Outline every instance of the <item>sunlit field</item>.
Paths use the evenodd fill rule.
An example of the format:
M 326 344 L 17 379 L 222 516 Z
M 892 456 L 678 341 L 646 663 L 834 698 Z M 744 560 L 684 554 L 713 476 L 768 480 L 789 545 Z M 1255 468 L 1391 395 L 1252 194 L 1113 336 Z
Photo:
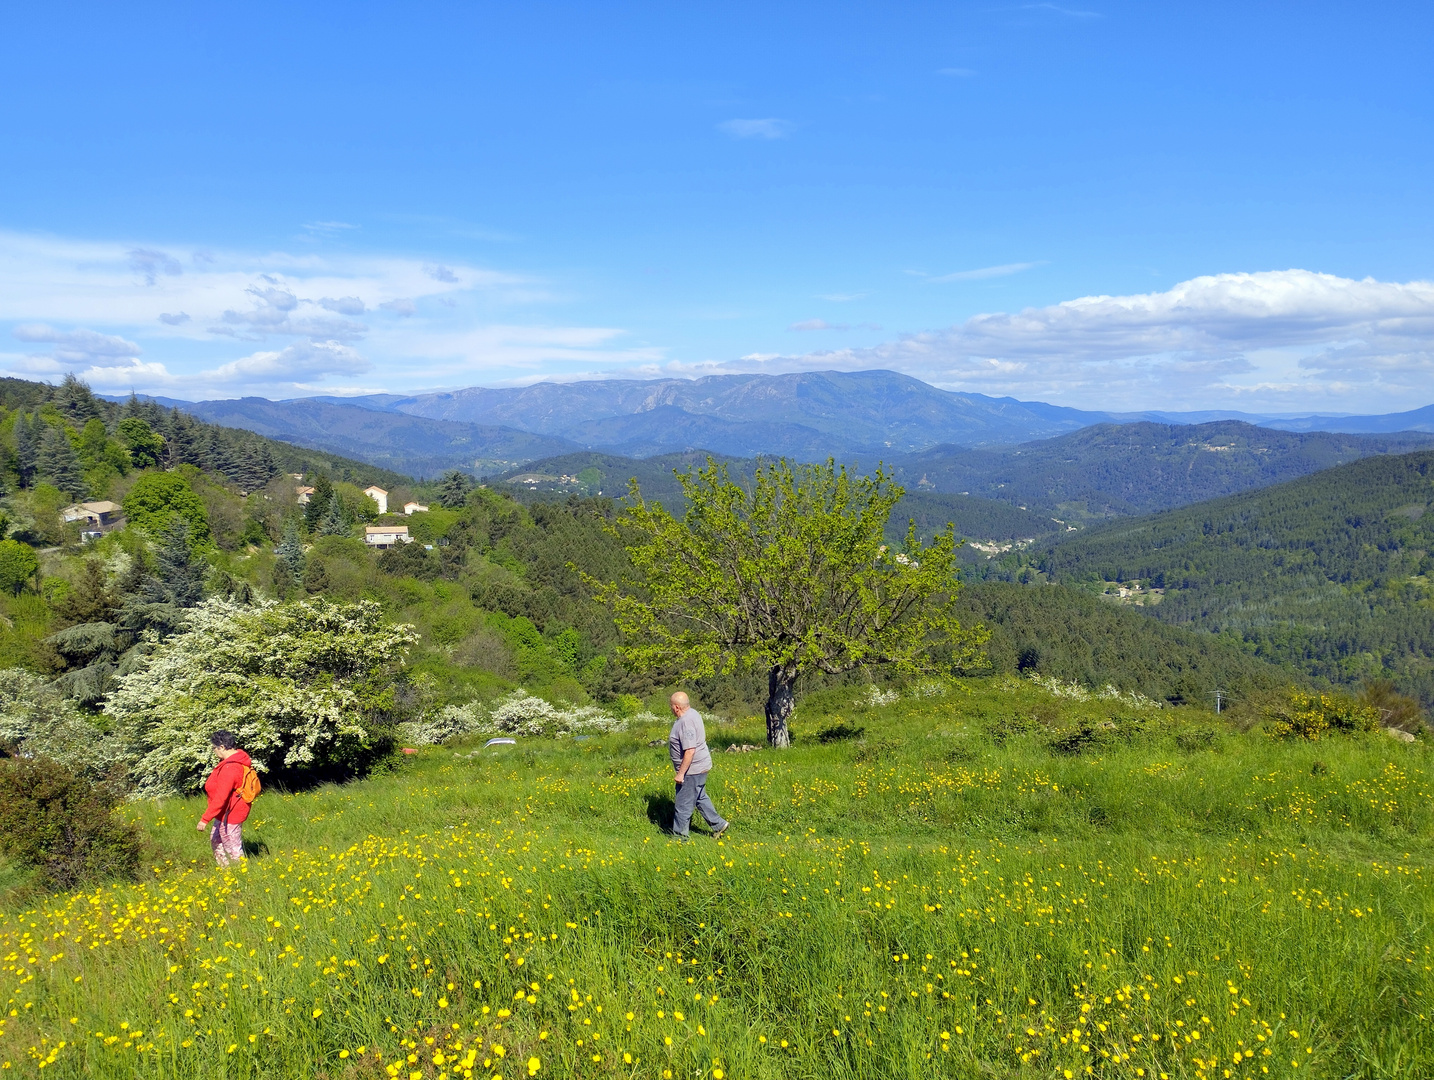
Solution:
M 134 808 L 172 860 L 154 866 L 147 881 L 11 905 L 0 920 L 4 1012 L 0 1068 L 47 1076 L 632 1077 L 1412 1077 L 1434 1075 L 1430 772 L 1428 749 L 1372 734 L 1295 744 L 1221 728 L 1209 714 L 1057 699 L 1032 686 L 975 681 L 937 695 L 868 708 L 833 690 L 803 703 L 790 752 L 717 753 L 709 789 L 733 829 L 720 843 L 695 826 L 693 843 L 679 846 L 662 832 L 672 792 L 662 728 L 482 751 L 478 744 L 428 749 L 394 772 L 345 787 L 262 796 L 245 831 L 256 856 L 233 874 L 212 869 L 195 799 Z M 709 725 L 712 746 L 762 742 L 759 722 Z

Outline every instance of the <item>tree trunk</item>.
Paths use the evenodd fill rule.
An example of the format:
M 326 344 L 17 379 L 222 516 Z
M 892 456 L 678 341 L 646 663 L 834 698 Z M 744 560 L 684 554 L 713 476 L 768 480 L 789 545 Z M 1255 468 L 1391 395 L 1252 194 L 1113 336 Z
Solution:
M 791 741 L 787 721 L 795 709 L 794 686 L 798 670 L 793 666 L 778 666 L 771 667 L 769 674 L 769 695 L 765 711 L 767 725 L 769 746 L 775 749 L 784 749 L 790 747 Z

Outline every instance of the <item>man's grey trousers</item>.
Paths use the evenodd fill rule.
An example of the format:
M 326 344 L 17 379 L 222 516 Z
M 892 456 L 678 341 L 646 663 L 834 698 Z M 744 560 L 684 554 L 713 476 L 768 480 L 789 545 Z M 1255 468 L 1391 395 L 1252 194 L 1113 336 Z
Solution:
M 715 833 L 726 825 L 726 821 L 720 816 L 705 789 L 707 773 L 696 774 L 688 773 L 683 782 L 675 784 L 675 810 L 671 833 L 682 839 L 688 838 L 690 823 L 695 809 L 700 811 L 709 828 Z

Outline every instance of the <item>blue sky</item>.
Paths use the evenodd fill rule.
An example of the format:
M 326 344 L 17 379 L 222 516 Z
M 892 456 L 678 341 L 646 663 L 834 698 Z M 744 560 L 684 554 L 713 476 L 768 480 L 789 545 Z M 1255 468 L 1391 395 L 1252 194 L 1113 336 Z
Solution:
M 0 57 L 0 368 L 35 378 L 80 371 L 98 388 L 188 397 L 392 391 L 575 377 L 892 367 L 947 387 L 1083 406 L 1380 412 L 1434 402 L 1434 235 L 1429 4 L 351 4 L 11 5 Z

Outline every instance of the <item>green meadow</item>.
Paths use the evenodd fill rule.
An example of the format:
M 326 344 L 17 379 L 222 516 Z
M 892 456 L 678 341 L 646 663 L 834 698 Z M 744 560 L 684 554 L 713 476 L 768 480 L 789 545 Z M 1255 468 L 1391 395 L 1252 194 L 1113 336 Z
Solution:
M 483 750 L 480 741 L 429 748 L 362 782 L 260 797 L 245 833 L 253 855 L 240 872 L 214 870 L 192 799 L 134 805 L 157 853 L 142 883 L 11 902 L 0 921 L 5 1006 L 0 1070 L 71 1077 L 638 1077 L 653 1078 L 926 1077 L 1412 1077 L 1434 1073 L 1430 763 L 1428 747 L 1373 734 L 1287 742 L 1192 709 L 1153 709 L 1134 699 L 1072 701 L 1023 681 L 986 679 L 909 687 L 896 702 L 829 689 L 802 702 L 789 752 L 723 750 L 764 741 L 758 718 L 711 719 L 711 794 L 734 826 L 720 842 L 696 828 L 685 846 L 665 835 L 672 776 L 658 723 L 586 739 L 534 740 Z

